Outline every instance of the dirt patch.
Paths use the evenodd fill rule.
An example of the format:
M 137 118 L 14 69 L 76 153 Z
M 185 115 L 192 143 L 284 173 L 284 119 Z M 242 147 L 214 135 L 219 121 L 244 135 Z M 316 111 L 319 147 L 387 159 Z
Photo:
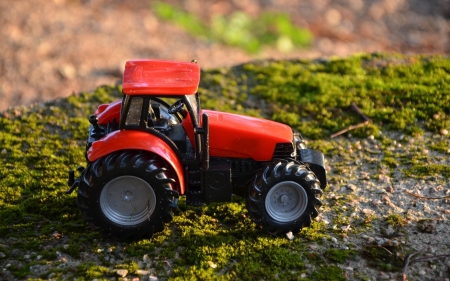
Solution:
M 429 2 L 416 0 L 407 1 L 365 0 L 276 1 L 260 1 L 256 0 L 238 1 L 169 1 L 207 21 L 212 13 L 229 14 L 240 9 L 251 15 L 256 15 L 265 10 L 281 11 L 289 14 L 297 25 L 308 28 L 314 33 L 315 39 L 312 49 L 284 53 L 271 49 L 256 55 L 250 55 L 241 50 L 191 37 L 183 30 L 171 24 L 162 22 L 155 17 L 148 1 L 94 0 L 55 0 L 51 1 L 37 0 L 31 5 L 25 1 L 0 1 L 0 35 L 2 39 L 0 46 L 0 110 L 15 106 L 67 96 L 74 92 L 89 91 L 102 84 L 113 84 L 120 79 L 125 60 L 140 58 L 151 58 L 185 60 L 197 59 L 203 68 L 229 66 L 260 58 L 309 58 L 334 55 L 345 56 L 357 52 L 390 51 L 406 53 L 449 53 L 450 11 L 450 0 L 442 0 Z

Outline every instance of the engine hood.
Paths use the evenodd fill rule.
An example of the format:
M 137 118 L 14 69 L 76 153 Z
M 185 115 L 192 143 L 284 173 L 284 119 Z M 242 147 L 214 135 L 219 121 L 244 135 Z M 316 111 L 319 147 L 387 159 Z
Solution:
M 225 157 L 251 158 L 257 161 L 266 161 L 271 160 L 277 143 L 291 143 L 293 136 L 292 129 L 287 125 L 264 119 L 222 112 L 207 110 L 202 110 L 209 115 L 209 122 L 210 156 Z

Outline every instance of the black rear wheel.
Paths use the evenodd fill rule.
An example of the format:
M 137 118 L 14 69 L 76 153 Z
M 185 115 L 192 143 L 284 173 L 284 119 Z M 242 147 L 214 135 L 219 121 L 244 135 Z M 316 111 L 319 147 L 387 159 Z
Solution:
M 103 157 L 90 164 L 82 174 L 78 192 L 78 198 L 77 203 L 85 220 L 98 229 L 106 236 L 113 236 L 123 240 L 129 240 L 141 238 L 149 238 L 156 232 L 162 231 L 165 223 L 172 220 L 172 209 L 177 207 L 178 192 L 173 189 L 176 182 L 174 173 L 166 162 L 158 156 L 148 152 L 138 151 L 120 151 Z
M 247 197 L 247 207 L 250 215 L 256 224 L 264 230 L 273 235 L 283 234 L 291 231 L 294 233 L 299 232 L 303 227 L 311 225 L 311 219 L 318 216 L 318 209 L 322 204 L 318 197 L 322 194 L 319 181 L 316 177 L 315 174 L 302 164 L 280 160 L 263 165 L 261 170 L 257 174 L 249 189 Z

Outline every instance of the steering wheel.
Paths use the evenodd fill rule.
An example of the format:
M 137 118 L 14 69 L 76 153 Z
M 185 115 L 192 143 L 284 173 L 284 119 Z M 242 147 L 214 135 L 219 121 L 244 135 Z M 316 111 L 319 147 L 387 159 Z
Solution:
M 181 100 L 178 100 L 168 108 L 168 113 L 170 114 L 174 114 L 180 111 L 184 106 L 183 100 L 179 99 Z

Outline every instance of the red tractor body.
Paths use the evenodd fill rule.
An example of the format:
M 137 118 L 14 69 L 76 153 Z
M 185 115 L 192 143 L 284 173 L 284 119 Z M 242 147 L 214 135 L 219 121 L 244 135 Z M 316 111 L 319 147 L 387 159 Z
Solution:
M 319 197 L 326 185 L 326 177 L 322 153 L 306 148 L 302 136 L 286 125 L 263 119 L 209 110 L 201 110 L 197 90 L 200 79 L 200 69 L 196 63 L 149 60 L 135 60 L 126 63 L 123 79 L 123 99 L 106 105 L 100 105 L 94 114 L 89 117 L 91 124 L 86 149 L 88 167 L 81 171 L 80 179 L 74 180 L 73 172 L 68 176 L 72 191 L 78 186 L 78 204 L 84 217 L 106 234 L 128 239 L 150 236 L 163 228 L 163 223 L 171 220 L 171 209 L 177 206 L 178 195 L 186 195 L 187 204 L 198 205 L 213 202 L 230 201 L 232 194 L 246 196 L 249 214 L 261 228 L 273 234 L 298 231 L 311 223 L 311 219 L 318 215 Z M 167 102 L 171 97 L 178 100 L 171 106 Z

